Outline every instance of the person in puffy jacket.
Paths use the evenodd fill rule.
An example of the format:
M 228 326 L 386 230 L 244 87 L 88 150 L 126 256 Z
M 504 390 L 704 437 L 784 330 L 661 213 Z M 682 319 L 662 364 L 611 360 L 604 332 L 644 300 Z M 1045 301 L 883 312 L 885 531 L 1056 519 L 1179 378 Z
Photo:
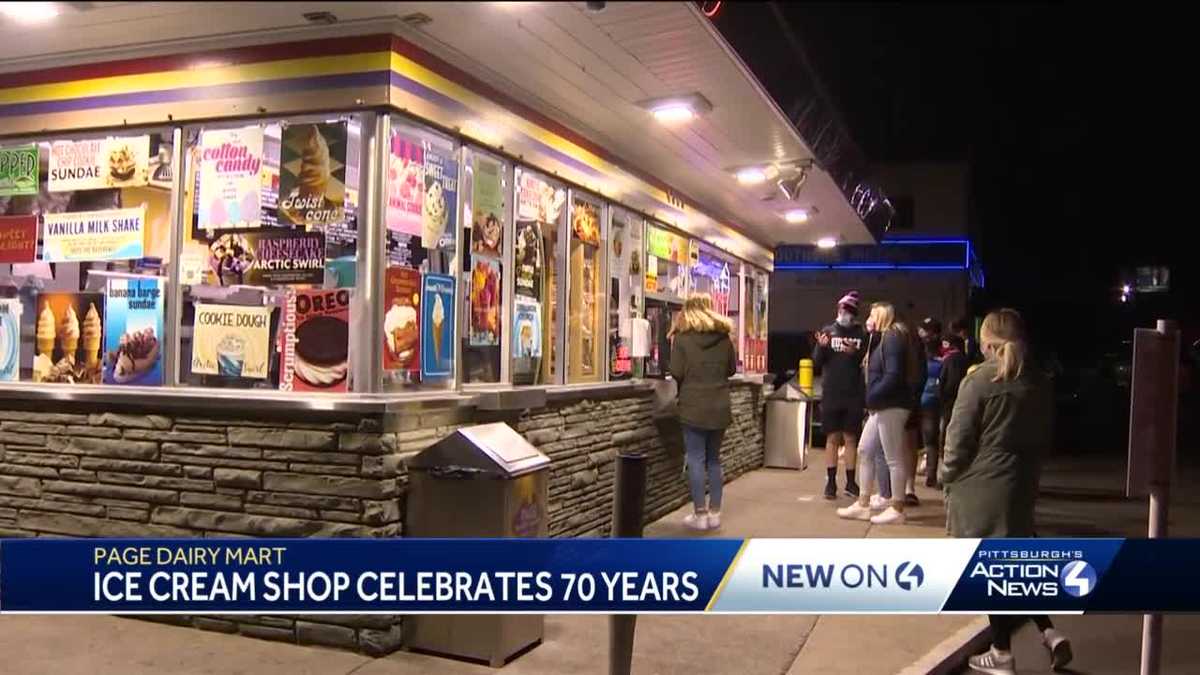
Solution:
M 852 505 L 837 510 L 838 516 L 846 519 L 869 520 L 875 524 L 899 524 L 905 521 L 905 504 L 902 494 L 898 500 L 893 493 L 894 488 L 903 489 L 906 481 L 905 438 L 905 425 L 913 405 L 915 393 L 907 381 L 907 360 L 910 356 L 910 341 L 902 326 L 896 322 L 894 308 L 890 303 L 880 302 L 873 305 L 865 327 L 871 333 L 865 359 L 866 383 L 866 407 L 869 414 L 860 443 L 862 482 L 865 487 L 877 479 L 881 496 L 890 500 L 890 505 L 880 514 L 871 516 L 871 499 L 866 489 Z M 880 466 L 886 462 L 886 471 Z
M 711 297 L 705 293 L 696 293 L 687 299 L 671 330 L 672 347 L 669 364 L 669 372 L 678 385 L 678 405 L 685 449 L 689 490 L 693 505 L 693 513 L 685 517 L 683 524 L 697 530 L 714 529 L 720 526 L 723 480 L 723 474 L 720 462 L 720 449 L 725 431 L 732 421 L 729 379 L 736 373 L 736 353 L 731 339 L 732 321 L 713 311 Z M 705 503 L 705 476 L 708 480 L 708 499 Z
M 985 317 L 979 335 L 985 362 L 971 370 L 962 382 L 946 435 L 944 477 L 948 534 L 962 538 L 1027 538 L 1036 536 L 1034 515 L 1042 460 L 1053 443 L 1053 392 L 1048 379 L 1027 361 L 1026 333 L 1022 318 L 1015 310 L 1001 309 Z M 969 658 L 969 667 L 978 672 L 1003 675 L 1017 674 L 1010 639 L 1025 618 L 1012 615 L 989 616 L 993 646 L 989 651 Z M 1072 657 L 1070 643 L 1045 616 L 1033 617 L 1055 670 L 1065 667 Z

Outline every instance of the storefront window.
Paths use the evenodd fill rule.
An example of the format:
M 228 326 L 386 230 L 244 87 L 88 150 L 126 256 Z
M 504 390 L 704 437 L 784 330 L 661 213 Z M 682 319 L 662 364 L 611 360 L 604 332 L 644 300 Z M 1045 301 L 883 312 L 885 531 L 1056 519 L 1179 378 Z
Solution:
M 712 247 L 692 241 L 694 255 L 691 270 L 690 292 L 708 293 L 712 297 L 714 309 L 721 314 L 735 320 L 739 313 L 740 262 L 722 254 Z
M 600 245 L 606 236 L 604 223 L 605 209 L 603 203 L 573 191 L 571 201 L 569 261 L 568 268 L 569 279 L 567 349 L 569 362 L 568 383 L 598 382 L 604 379 L 604 362 L 605 344 L 603 326 L 604 289 L 602 283 L 604 276 L 604 248 Z
M 514 271 L 513 275 L 512 338 L 513 351 L 512 376 L 514 384 L 553 384 L 561 381 L 560 308 L 563 303 L 559 266 L 562 255 L 559 248 L 567 215 L 565 188 L 527 169 L 517 168 L 516 173 L 516 200 L 517 208 L 513 249 Z
M 650 325 L 649 355 L 646 360 L 645 373 L 647 377 L 662 377 L 667 374 L 669 366 L 670 345 L 668 332 L 675 315 L 682 307 L 686 291 L 687 270 L 689 257 L 689 239 L 659 226 L 648 225 L 646 229 L 645 290 L 646 318 Z
M 463 273 L 466 290 L 464 299 L 466 335 L 463 340 L 463 375 L 465 383 L 496 383 L 502 380 L 502 343 L 505 331 L 504 274 L 505 236 L 509 229 L 509 211 L 506 196 L 510 166 L 499 158 L 479 149 L 468 147 L 464 149 L 464 178 L 460 193 L 463 197 L 464 238 L 471 244 L 464 258 Z
M 607 240 L 609 244 L 609 307 L 608 318 L 609 377 L 612 381 L 642 376 L 642 359 L 633 357 L 633 344 L 634 320 L 641 316 L 642 275 L 643 253 L 642 247 L 643 223 L 642 219 L 618 207 L 611 207 L 611 216 Z
M 370 329 L 356 325 L 350 313 L 357 269 L 360 122 L 351 115 L 265 120 L 241 125 L 217 124 L 185 130 L 186 150 L 185 194 L 179 277 L 183 300 L 180 339 L 179 382 L 196 386 L 331 392 L 353 391 L 350 331 Z
M 0 381 L 158 386 L 163 384 L 164 314 L 167 299 L 166 270 L 171 263 L 172 131 L 123 131 L 118 135 L 81 135 L 0 146 L 0 274 Z
M 746 279 L 746 302 L 744 330 L 744 343 L 740 360 L 744 372 L 753 373 L 766 372 L 767 320 L 768 274 L 760 269 L 747 266 Z
M 383 358 L 384 390 L 392 390 L 423 384 L 434 388 L 454 386 L 457 283 L 455 271 L 459 209 L 459 148 L 453 139 L 393 117 L 386 181 L 386 268 L 382 296 L 384 316 Z

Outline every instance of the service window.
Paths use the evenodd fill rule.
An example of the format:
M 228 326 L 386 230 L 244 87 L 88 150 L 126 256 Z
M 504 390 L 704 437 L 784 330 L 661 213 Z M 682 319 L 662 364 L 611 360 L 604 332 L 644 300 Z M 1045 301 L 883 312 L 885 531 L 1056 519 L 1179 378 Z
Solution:
M 767 365 L 767 324 L 768 272 L 747 265 L 745 278 L 746 288 L 746 303 L 744 329 L 744 343 L 740 359 L 744 371 L 750 373 L 765 372 Z
M 351 311 L 356 287 L 361 141 L 361 121 L 354 115 L 327 115 L 204 125 L 185 129 L 185 190 L 179 276 L 182 299 L 180 335 L 179 383 L 193 386 L 323 392 L 354 391 L 350 331 L 371 329 L 355 321 Z
M 393 116 L 385 183 L 387 206 L 384 216 L 386 231 L 386 268 L 381 298 L 383 305 L 383 374 L 385 390 L 399 390 L 418 387 L 444 389 L 454 387 L 458 290 L 457 264 L 460 184 L 460 150 L 453 138 Z
M 690 292 L 708 293 L 712 299 L 714 310 L 726 317 L 736 320 L 739 310 L 740 261 L 730 256 L 724 255 L 716 249 L 700 242 L 692 241 L 693 253 L 691 271 Z
M 559 268 L 564 256 L 562 251 L 567 215 L 567 191 L 564 186 L 523 167 L 517 167 L 515 174 L 515 192 L 516 212 L 513 247 L 512 358 L 511 373 L 514 384 L 561 384 L 563 354 L 562 337 L 563 273 Z
M 649 225 L 646 231 L 646 261 L 645 292 L 647 296 L 666 302 L 682 302 L 686 293 L 686 271 L 688 263 L 689 246 L 687 238 L 661 226 Z
M 166 276 L 172 262 L 171 241 L 173 131 L 165 129 L 125 130 L 109 133 L 67 135 L 0 145 L 0 382 L 160 386 L 164 384 L 164 319 L 168 294 Z
M 643 359 L 632 359 L 633 320 L 642 317 L 643 219 L 620 207 L 612 206 L 608 236 L 609 259 L 608 338 L 609 360 L 609 379 L 619 380 L 642 376 Z
M 460 192 L 463 198 L 464 241 L 471 242 L 464 252 L 463 261 L 465 334 L 462 339 L 463 377 L 465 383 L 496 383 L 504 380 L 503 342 L 506 331 L 504 263 L 510 226 L 510 203 L 506 196 L 511 178 L 512 166 L 499 157 L 477 148 L 468 146 L 464 150 L 463 180 Z
M 570 236 L 568 270 L 568 323 L 567 327 L 568 383 L 585 383 L 603 381 L 605 373 L 605 334 L 603 326 L 605 247 L 601 245 L 608 237 L 605 224 L 606 210 L 603 202 L 573 190 L 571 196 Z

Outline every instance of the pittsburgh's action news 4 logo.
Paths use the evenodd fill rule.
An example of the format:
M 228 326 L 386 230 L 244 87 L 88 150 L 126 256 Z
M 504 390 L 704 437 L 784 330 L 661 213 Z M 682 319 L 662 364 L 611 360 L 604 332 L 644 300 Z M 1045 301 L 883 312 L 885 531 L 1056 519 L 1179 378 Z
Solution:
M 970 573 L 970 579 L 983 578 L 986 582 L 986 593 L 988 597 L 1026 598 L 1033 597 L 1057 597 L 1064 593 L 1077 598 L 1086 596 L 1094 590 L 1097 582 L 1097 574 L 1094 568 L 1082 558 L 1082 551 L 1044 550 L 1016 550 L 1010 551 L 987 550 L 980 551 Z

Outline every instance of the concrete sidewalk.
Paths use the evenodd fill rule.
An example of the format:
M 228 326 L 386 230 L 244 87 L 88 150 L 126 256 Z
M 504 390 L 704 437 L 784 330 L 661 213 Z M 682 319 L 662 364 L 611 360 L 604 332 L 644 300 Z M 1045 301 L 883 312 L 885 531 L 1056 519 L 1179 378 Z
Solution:
M 483 666 L 403 652 L 375 660 L 350 653 L 269 642 L 105 616 L 7 616 L 0 619 L 0 653 L 4 654 L 2 671 L 16 673 L 119 673 L 123 675 L 237 673 L 396 675 L 431 673 L 478 675 L 496 672 Z M 633 671 L 639 673 L 695 675 L 733 673 L 772 675 L 878 673 L 894 673 L 903 669 L 974 619 L 966 616 L 643 616 L 638 622 Z M 727 485 L 721 533 L 695 533 L 682 527 L 683 508 L 648 527 L 647 537 L 725 536 L 730 537 L 944 537 L 944 516 L 940 495 L 922 489 L 923 506 L 915 510 L 909 525 L 884 528 L 836 518 L 833 508 L 849 501 L 826 502 L 820 495 L 825 475 L 821 453 L 814 454 L 809 471 L 758 470 Z M 502 669 L 508 675 L 607 673 L 607 618 L 600 616 L 549 616 L 544 643 Z

